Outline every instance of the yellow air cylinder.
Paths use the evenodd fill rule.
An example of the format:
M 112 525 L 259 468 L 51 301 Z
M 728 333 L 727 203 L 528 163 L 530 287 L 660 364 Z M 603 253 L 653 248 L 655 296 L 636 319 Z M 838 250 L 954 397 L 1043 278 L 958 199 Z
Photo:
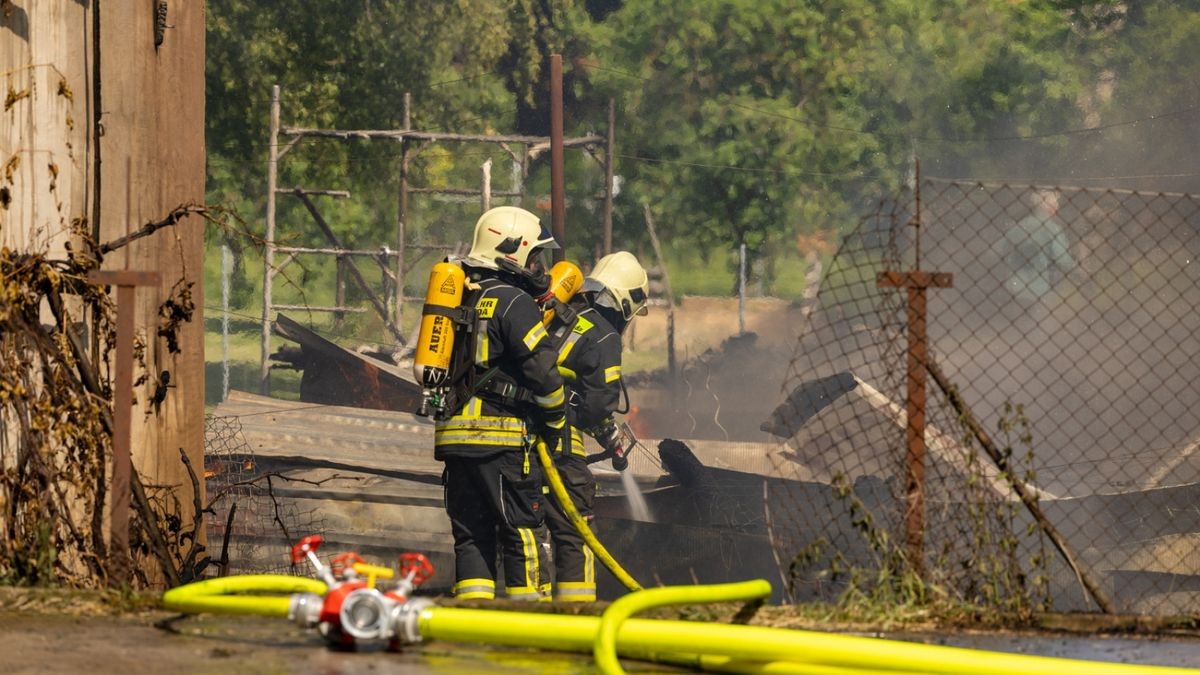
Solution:
M 551 280 L 549 289 L 542 297 L 543 302 L 553 296 L 558 302 L 566 304 L 582 286 L 584 279 L 583 274 L 578 266 L 568 260 L 563 260 L 554 264 L 549 273 Z M 554 317 L 555 313 L 553 309 L 548 309 L 544 312 L 543 323 L 548 325 Z
M 414 376 L 417 382 L 428 389 L 444 385 L 448 379 L 454 338 L 454 322 L 450 317 L 436 312 L 438 308 L 453 309 L 461 305 L 465 281 L 465 274 L 460 266 L 447 262 L 435 264 L 431 272 L 414 357 Z

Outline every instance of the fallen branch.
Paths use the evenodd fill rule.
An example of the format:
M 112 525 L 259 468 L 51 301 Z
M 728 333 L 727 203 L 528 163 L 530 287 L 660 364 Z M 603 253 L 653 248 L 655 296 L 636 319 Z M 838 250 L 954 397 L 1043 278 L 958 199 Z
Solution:
M 98 247 L 99 254 L 103 255 L 121 248 L 138 239 L 143 238 L 165 227 L 173 226 L 188 216 L 195 214 L 207 217 L 210 212 L 209 208 L 203 205 L 187 204 L 175 207 L 163 220 L 148 222 L 135 232 L 103 244 Z
M 179 451 L 183 463 L 188 473 L 193 490 L 193 527 L 191 543 L 188 552 L 183 558 L 179 571 L 179 576 L 181 580 L 185 577 L 194 578 L 196 573 L 194 569 L 196 556 L 205 550 L 204 546 L 199 543 L 200 537 L 199 535 L 203 524 L 203 514 L 200 496 L 200 487 L 199 480 L 191 462 L 184 449 L 180 446 Z
M 987 432 L 979 423 L 965 402 L 931 356 L 926 358 L 926 369 L 961 418 L 964 424 L 981 445 L 988 456 L 995 464 L 1041 529 L 1050 539 L 1080 582 L 1105 613 L 1116 614 L 1116 607 L 1092 577 L 1088 571 L 1081 566 L 1069 544 L 1041 509 L 1036 494 L 1026 483 L 1018 478 L 1004 455 L 997 447 Z
M 218 564 L 219 571 L 218 576 L 224 577 L 228 574 L 229 558 L 228 550 L 231 534 L 232 525 L 237 508 L 237 504 L 235 501 L 231 506 L 227 519 L 222 545 L 221 555 Z
M 205 510 L 211 514 L 216 503 L 232 492 L 236 487 L 248 487 L 262 489 L 259 483 L 264 480 L 275 478 L 290 482 L 307 484 L 318 487 L 329 481 L 337 479 L 350 478 L 354 480 L 360 480 L 360 478 L 335 474 L 319 480 L 306 479 L 288 476 L 278 472 L 266 472 L 249 479 L 230 483 L 211 497 Z
M 131 469 L 130 481 L 134 503 L 139 514 L 143 529 L 149 538 L 152 552 L 158 561 L 170 587 L 180 586 L 181 580 L 175 568 L 161 531 L 158 526 L 158 519 L 152 508 L 143 486 L 139 472 L 135 469 Z

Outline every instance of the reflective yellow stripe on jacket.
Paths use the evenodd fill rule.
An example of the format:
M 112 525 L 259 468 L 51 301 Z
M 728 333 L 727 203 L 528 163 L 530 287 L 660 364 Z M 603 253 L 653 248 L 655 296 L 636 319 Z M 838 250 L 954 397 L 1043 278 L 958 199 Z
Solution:
M 561 407 L 565 402 L 565 391 L 563 386 L 559 386 L 557 389 L 543 396 L 535 395 L 533 398 L 536 404 L 543 409 Z
M 435 446 L 459 445 L 464 444 L 520 448 L 524 446 L 525 424 L 520 418 L 505 416 L 486 416 L 481 414 L 482 402 L 477 398 L 472 398 L 463 408 L 461 413 L 443 421 L 438 421 L 435 426 Z

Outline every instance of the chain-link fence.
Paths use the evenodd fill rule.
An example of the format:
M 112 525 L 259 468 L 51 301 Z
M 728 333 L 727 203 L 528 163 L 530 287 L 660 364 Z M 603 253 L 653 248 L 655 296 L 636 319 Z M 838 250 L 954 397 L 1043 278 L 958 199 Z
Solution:
M 275 494 L 275 487 L 289 484 L 288 478 L 274 471 L 264 462 L 260 462 L 242 433 L 240 418 L 211 416 L 206 419 L 205 438 L 205 474 L 209 501 L 207 507 L 207 531 L 211 555 L 220 576 L 230 573 L 306 573 L 308 568 L 291 566 L 287 553 L 301 537 L 326 531 L 323 519 L 315 510 L 301 510 L 293 499 L 282 498 Z
M 1200 199 L 1189 195 L 924 180 L 918 192 L 885 203 L 846 236 L 823 282 L 811 323 L 802 334 L 783 386 L 788 396 L 764 428 L 784 440 L 774 468 L 785 479 L 772 482 L 773 544 L 793 599 L 832 598 L 856 593 L 922 592 L 928 585 L 910 583 L 913 570 L 959 599 L 997 606 L 1174 614 L 1200 609 L 1200 511 L 1194 501 L 1200 490 L 1200 418 L 1197 414 L 1200 306 Z M 950 288 L 927 288 L 928 392 L 925 412 L 923 506 L 914 522 L 907 407 L 908 291 L 878 284 L 878 272 L 912 270 L 953 274 Z M 911 546 L 915 521 L 919 557 Z

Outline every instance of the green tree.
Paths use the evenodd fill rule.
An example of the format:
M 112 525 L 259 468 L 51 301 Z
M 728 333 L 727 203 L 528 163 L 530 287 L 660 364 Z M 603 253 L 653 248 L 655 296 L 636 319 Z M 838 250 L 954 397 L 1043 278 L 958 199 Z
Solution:
M 594 82 L 618 96 L 623 104 L 622 172 L 629 180 L 634 198 L 624 204 L 626 223 L 639 222 L 637 200 L 657 205 L 667 234 L 703 242 L 706 248 L 733 250 L 744 243 L 754 255 L 768 255 L 790 246 L 794 234 L 849 225 L 864 201 L 903 184 L 915 153 L 954 173 L 979 164 L 978 146 L 968 142 L 994 135 L 1034 134 L 1082 119 L 1074 103 L 1082 80 L 1072 52 L 1061 48 L 1073 37 L 1065 13 L 1048 3 L 952 0 L 938 2 L 841 0 L 809 4 L 778 0 L 704 0 L 667 6 L 648 0 L 630 0 L 595 30 Z

